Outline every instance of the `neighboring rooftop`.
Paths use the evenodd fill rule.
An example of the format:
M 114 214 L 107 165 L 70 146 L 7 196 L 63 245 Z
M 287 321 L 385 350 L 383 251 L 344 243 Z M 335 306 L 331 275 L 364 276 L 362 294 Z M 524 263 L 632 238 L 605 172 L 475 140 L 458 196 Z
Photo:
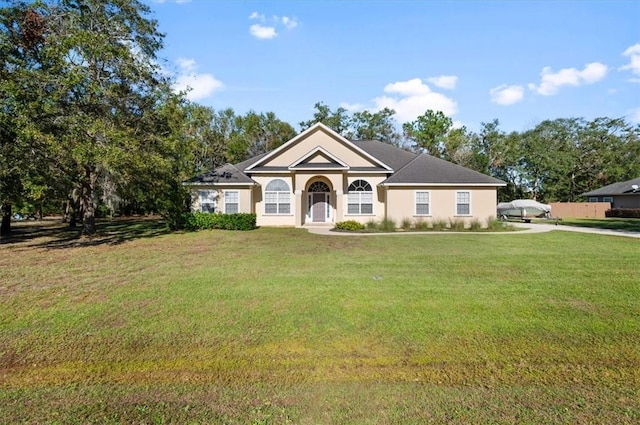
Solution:
M 637 194 L 640 195 L 640 177 L 625 181 L 611 184 L 589 192 L 583 193 L 583 196 L 600 196 L 623 195 L 633 195 Z

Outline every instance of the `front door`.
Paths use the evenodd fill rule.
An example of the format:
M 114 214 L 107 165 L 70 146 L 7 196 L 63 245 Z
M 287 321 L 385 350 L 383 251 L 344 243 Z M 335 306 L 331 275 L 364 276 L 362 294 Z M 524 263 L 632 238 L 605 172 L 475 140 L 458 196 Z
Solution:
M 326 198 L 327 194 L 323 193 L 312 193 L 312 222 L 325 222 L 327 215 L 326 213 L 327 209 L 327 205 Z

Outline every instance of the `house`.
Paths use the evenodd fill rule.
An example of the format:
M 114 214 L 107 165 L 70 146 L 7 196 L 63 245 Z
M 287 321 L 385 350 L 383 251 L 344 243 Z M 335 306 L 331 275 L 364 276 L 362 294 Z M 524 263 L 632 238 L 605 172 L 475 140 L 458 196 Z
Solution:
M 256 214 L 258 226 L 294 226 L 355 220 L 362 223 L 387 218 L 399 223 L 406 218 L 413 220 L 457 219 L 469 222 L 475 219 L 484 225 L 488 219 L 496 216 L 497 188 L 506 185 L 503 181 L 425 154 L 415 154 L 378 141 L 350 141 L 319 122 L 274 150 L 234 165 L 228 164 L 184 182 L 191 190 L 193 211 L 229 213 L 243 212 Z
M 611 184 L 603 187 L 583 194 L 589 202 L 607 202 L 611 203 L 611 208 L 621 209 L 634 208 L 640 208 L 640 177 L 630 180 Z

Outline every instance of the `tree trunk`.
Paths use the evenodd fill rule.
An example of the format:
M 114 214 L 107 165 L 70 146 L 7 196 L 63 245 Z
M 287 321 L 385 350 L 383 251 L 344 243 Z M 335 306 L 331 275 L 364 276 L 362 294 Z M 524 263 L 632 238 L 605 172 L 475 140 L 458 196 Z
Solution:
M 9 235 L 11 231 L 11 227 L 12 205 L 9 203 L 4 203 L 0 208 L 2 215 L 2 219 L 0 227 L 0 237 L 5 237 Z
M 96 233 L 95 218 L 95 204 L 94 200 L 95 194 L 95 185 L 97 178 L 95 167 L 85 167 L 85 179 L 82 185 L 81 202 L 81 206 L 83 213 L 83 228 L 82 235 L 92 236 Z

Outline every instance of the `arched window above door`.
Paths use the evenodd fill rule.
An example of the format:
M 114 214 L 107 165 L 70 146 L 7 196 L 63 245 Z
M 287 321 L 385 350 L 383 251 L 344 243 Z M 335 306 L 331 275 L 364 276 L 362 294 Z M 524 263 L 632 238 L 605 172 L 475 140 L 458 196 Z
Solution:
M 321 181 L 316 181 L 309 186 L 308 192 L 315 192 L 326 193 L 330 192 L 330 190 L 329 186 L 325 183 Z

